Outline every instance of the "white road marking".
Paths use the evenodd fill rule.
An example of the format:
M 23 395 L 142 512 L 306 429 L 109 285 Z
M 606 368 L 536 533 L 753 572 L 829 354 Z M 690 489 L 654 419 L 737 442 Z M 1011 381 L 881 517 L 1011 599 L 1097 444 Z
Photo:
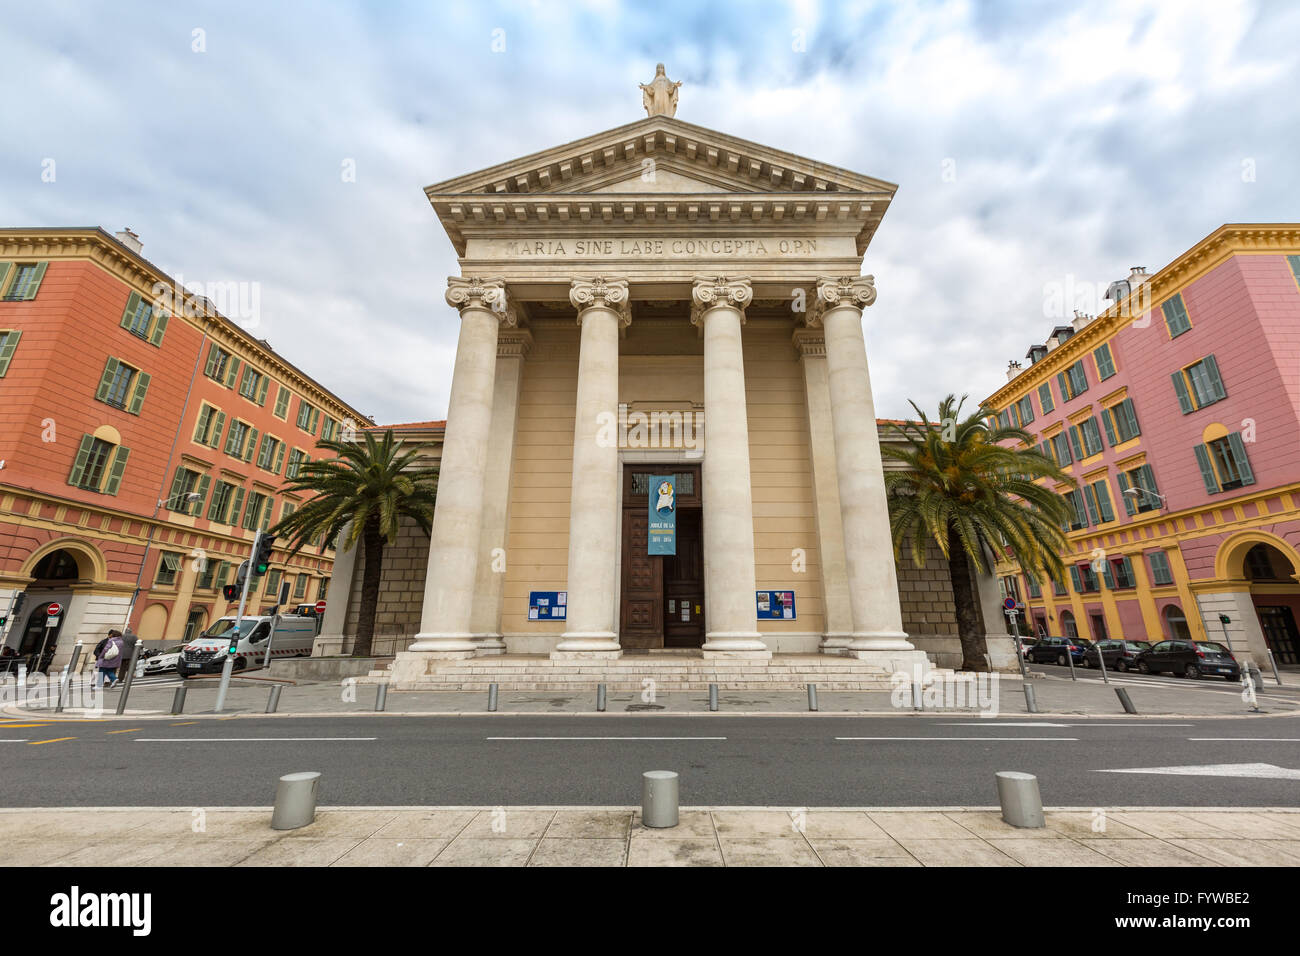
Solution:
M 5 739 L 0 739 L 0 743 L 7 743 L 5 742 L 14 743 L 27 742 L 27 738 L 3 738 Z
M 649 736 L 515 736 L 503 737 L 488 737 L 483 739 L 491 741 L 596 741 L 604 740 L 619 741 L 725 741 L 727 737 L 689 737 Z
M 1000 721 L 992 719 L 985 720 L 947 723 L 939 723 L 938 726 L 981 727 L 1051 727 L 1058 728 L 1100 726 L 1105 727 L 1132 727 L 1136 725 L 1131 721 L 1120 721 L 1112 720 L 1104 722 L 1093 721 L 1073 723 L 1032 722 L 1022 722 Z M 1144 723 L 1140 726 L 1147 727 L 1185 727 L 1194 726 L 1193 723 Z
M 198 737 L 171 737 L 167 738 L 131 738 L 136 742 L 300 742 L 323 741 L 375 741 L 378 737 L 220 737 L 216 738 Z
M 1265 763 L 1243 763 L 1194 766 L 1182 766 L 1118 769 L 1100 769 L 1096 772 L 1145 774 L 1211 776 L 1244 778 L 1275 779 L 1287 779 L 1300 780 L 1300 770 L 1285 768 Z
M 1009 736 L 991 736 L 983 737 L 975 736 L 953 737 L 903 736 L 878 736 L 876 737 L 838 737 L 832 738 L 839 741 L 955 741 L 978 740 L 1003 741 L 1041 741 L 1074 742 L 1079 738 L 1067 737 Z
M 1238 741 L 1271 742 L 1300 742 L 1300 738 L 1278 738 L 1256 737 L 1203 737 L 1201 738 L 1188 738 L 1189 741 L 1208 741 L 1215 742 Z

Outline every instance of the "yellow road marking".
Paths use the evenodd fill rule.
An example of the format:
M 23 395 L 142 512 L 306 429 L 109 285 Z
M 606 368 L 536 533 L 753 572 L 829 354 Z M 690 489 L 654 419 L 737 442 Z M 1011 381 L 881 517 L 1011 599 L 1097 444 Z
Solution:
M 140 730 L 143 728 L 131 728 L 125 729 L 106 732 L 109 734 L 117 734 L 131 732 L 135 732 Z
M 188 721 L 186 722 L 181 722 L 173 723 L 172 726 L 185 726 L 199 723 L 196 721 Z
M 37 745 L 54 742 L 59 742 L 76 739 L 76 737 L 64 737 L 62 738 L 56 738 L 39 741 L 32 741 L 27 744 L 29 745 Z
M 50 726 L 50 723 L 0 723 L 0 730 L 24 728 L 36 728 Z

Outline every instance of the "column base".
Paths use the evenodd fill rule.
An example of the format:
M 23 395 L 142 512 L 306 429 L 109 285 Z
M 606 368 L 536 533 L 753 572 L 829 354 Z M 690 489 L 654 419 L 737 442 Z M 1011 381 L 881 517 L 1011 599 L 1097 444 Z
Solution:
M 877 631 L 879 632 L 856 632 L 851 635 L 852 640 L 847 644 L 847 649 L 850 654 L 860 651 L 913 651 L 917 649 L 907 640 L 908 634 L 901 632 Z
M 621 657 L 622 650 L 616 633 L 610 632 L 568 632 L 562 635 L 561 641 L 550 654 L 551 660 L 614 659 Z
M 729 658 L 768 659 L 772 658 L 772 653 L 756 632 L 747 633 L 714 633 L 706 634 L 706 640 L 702 647 L 703 657 L 707 659 Z
M 925 652 L 917 650 L 905 651 L 875 650 L 865 651 L 850 650 L 845 652 L 846 657 L 878 665 L 889 670 L 892 675 L 901 672 L 908 675 L 908 679 L 923 679 L 933 671 L 933 666 Z
M 460 632 L 452 633 L 424 632 L 416 634 L 413 643 L 407 648 L 407 652 L 419 652 L 440 658 L 453 658 L 473 657 L 478 645 L 473 634 Z
M 414 687 L 433 673 L 436 669 L 437 664 L 444 660 L 475 657 L 474 652 L 455 652 L 439 653 L 407 650 L 397 653 L 388 671 L 390 686 L 400 689 Z
M 476 656 L 497 656 L 504 655 L 508 650 L 500 633 L 485 633 L 474 635 L 474 639 Z
M 824 654 L 843 657 L 853 639 L 853 634 L 849 632 L 826 632 L 819 647 L 819 651 Z

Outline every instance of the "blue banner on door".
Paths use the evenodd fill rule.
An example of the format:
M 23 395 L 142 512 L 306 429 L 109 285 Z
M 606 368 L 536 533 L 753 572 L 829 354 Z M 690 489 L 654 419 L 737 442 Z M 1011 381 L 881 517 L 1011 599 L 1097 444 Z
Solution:
M 756 617 L 761 620 L 792 620 L 796 618 L 795 599 L 794 590 L 784 591 L 756 591 Z
M 567 592 L 563 591 L 555 592 L 529 592 L 529 621 L 567 620 Z
M 676 530 L 675 526 L 676 504 L 676 492 L 675 477 L 671 475 L 650 477 L 648 505 L 648 555 L 676 555 Z

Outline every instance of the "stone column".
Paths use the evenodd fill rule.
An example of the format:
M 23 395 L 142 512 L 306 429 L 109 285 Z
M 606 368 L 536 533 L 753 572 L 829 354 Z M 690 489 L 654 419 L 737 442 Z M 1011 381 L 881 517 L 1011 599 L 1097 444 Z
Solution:
M 707 432 L 702 470 L 702 484 L 706 614 L 705 657 L 771 657 L 756 627 L 753 513 L 742 339 L 743 311 L 753 297 L 747 277 L 696 278 L 693 288 L 692 323 L 701 328 L 704 341 L 704 395 Z
M 523 361 L 532 344 L 532 334 L 526 330 L 504 330 L 499 335 L 494 393 L 487 465 L 484 484 L 484 500 L 477 575 L 472 604 L 471 625 L 479 656 L 501 655 L 507 651 L 501 630 L 502 604 L 504 593 L 506 536 L 508 525 L 510 487 Z
M 895 668 L 924 664 L 925 656 L 914 648 L 903 629 L 878 436 L 862 328 L 862 310 L 876 300 L 873 277 L 820 278 L 816 287 L 816 297 L 808 316 L 808 325 L 825 329 L 832 420 L 853 634 L 845 652 L 851 657 L 875 659 Z
M 506 299 L 504 279 L 450 278 L 446 301 L 460 311 L 461 321 L 440 466 L 438 497 L 433 521 L 420 632 L 408 649 L 397 656 L 391 672 L 395 684 L 415 681 L 427 674 L 430 659 L 472 657 L 476 648 L 471 629 L 472 598 L 477 571 L 497 354 L 499 326 L 517 326 L 517 316 Z
M 568 560 L 566 630 L 551 657 L 556 658 L 610 658 L 622 655 L 617 632 L 617 560 L 619 468 L 617 439 L 610 440 L 609 423 L 618 421 L 618 357 L 620 330 L 630 324 L 627 280 L 596 277 L 573 280 L 569 298 L 577 309 L 581 333 L 573 451 Z
M 797 328 L 792 337 L 798 351 L 803 372 L 809 431 L 810 460 L 812 471 L 825 619 L 821 649 L 824 654 L 840 655 L 851 642 L 853 627 L 848 584 L 841 517 L 825 340 L 821 329 Z

